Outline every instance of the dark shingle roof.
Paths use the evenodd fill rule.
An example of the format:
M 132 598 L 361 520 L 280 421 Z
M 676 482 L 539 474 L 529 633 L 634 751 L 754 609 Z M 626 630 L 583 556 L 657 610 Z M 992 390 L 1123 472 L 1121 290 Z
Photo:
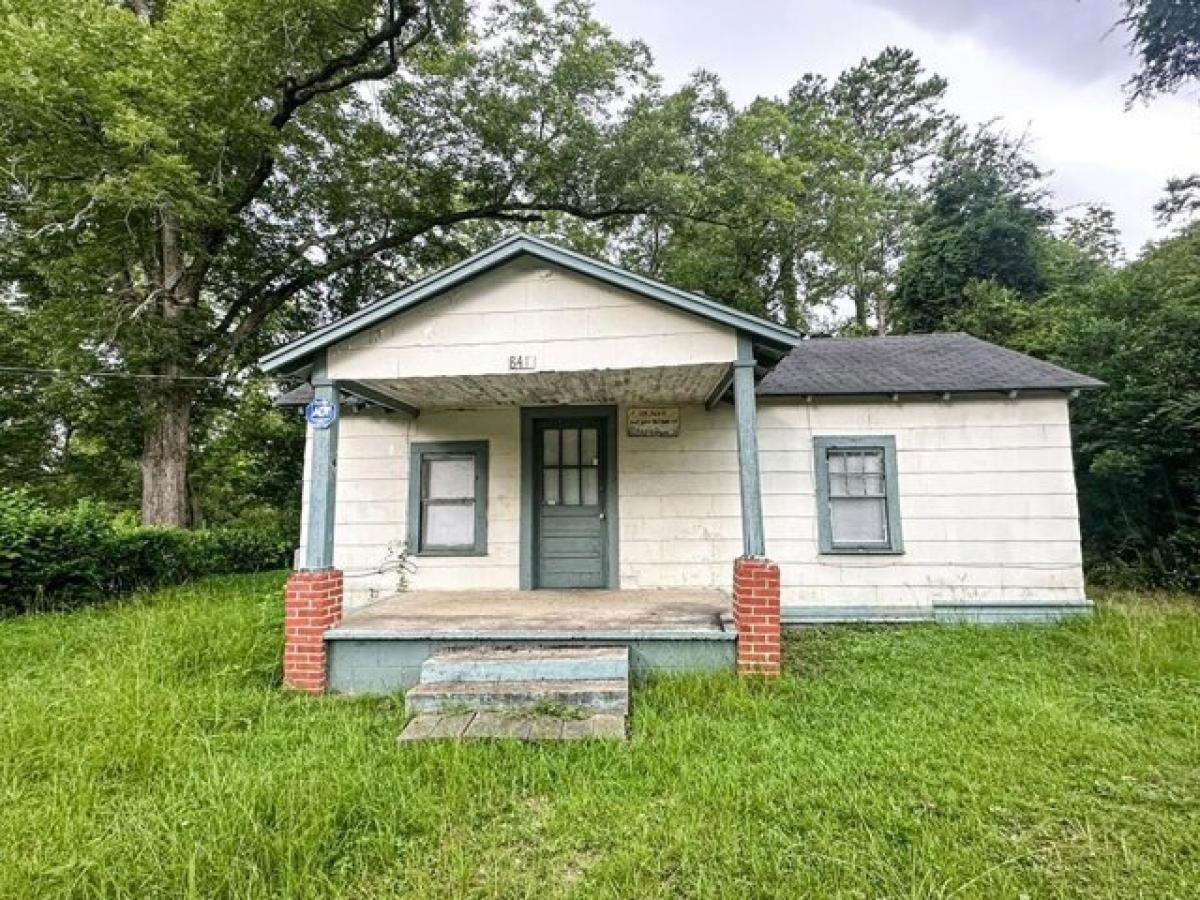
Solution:
M 962 332 L 920 335 L 854 338 L 807 339 L 797 346 L 762 379 L 757 392 L 763 395 L 847 395 L 909 393 L 973 392 L 1021 390 L 1094 388 L 1103 386 L 1103 382 L 1032 357 L 978 339 Z

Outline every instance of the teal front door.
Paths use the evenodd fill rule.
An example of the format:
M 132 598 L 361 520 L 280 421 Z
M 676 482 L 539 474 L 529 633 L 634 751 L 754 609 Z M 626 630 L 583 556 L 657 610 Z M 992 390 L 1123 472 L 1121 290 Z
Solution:
M 609 529 L 606 519 L 607 499 L 605 495 L 607 467 L 611 461 L 606 459 L 606 421 L 602 418 L 547 418 L 536 420 L 534 439 L 534 586 L 540 588 L 603 588 L 607 586 Z

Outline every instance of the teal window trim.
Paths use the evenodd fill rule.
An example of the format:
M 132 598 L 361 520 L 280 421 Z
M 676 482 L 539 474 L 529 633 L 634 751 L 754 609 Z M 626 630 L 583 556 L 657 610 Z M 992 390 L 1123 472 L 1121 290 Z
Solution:
M 895 437 L 888 435 L 875 436 L 814 436 L 814 471 L 816 479 L 817 514 L 820 553 L 828 555 L 898 555 L 904 552 L 899 500 L 899 491 Z M 829 450 L 861 450 L 866 449 L 882 450 L 884 461 L 885 499 L 887 531 L 887 541 L 883 543 L 835 543 L 832 532 L 830 480 L 828 458 Z
M 452 442 L 419 442 L 410 444 L 409 484 L 407 518 L 407 547 L 410 555 L 426 557 L 487 556 L 488 441 L 457 441 Z M 473 546 L 449 547 L 424 547 L 421 541 L 424 464 L 426 460 L 467 455 L 474 457 L 474 542 Z

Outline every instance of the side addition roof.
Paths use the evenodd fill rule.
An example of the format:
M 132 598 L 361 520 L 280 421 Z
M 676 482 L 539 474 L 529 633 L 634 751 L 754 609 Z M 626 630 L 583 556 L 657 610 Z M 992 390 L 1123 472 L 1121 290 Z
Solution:
M 904 336 L 812 339 L 801 342 L 763 378 L 757 390 L 761 396 L 856 395 L 906 393 L 980 392 L 1023 390 L 1066 390 L 1102 387 L 1104 382 L 959 332 Z
M 263 356 L 258 363 L 267 372 L 294 371 L 305 366 L 317 352 L 454 288 L 463 283 L 522 255 L 530 256 L 749 334 L 754 339 L 779 350 L 785 350 L 798 344 L 802 338 L 798 332 L 774 322 L 738 310 L 704 296 L 684 291 L 528 235 L 517 234 L 459 263 L 365 307 L 354 313 L 285 345 Z

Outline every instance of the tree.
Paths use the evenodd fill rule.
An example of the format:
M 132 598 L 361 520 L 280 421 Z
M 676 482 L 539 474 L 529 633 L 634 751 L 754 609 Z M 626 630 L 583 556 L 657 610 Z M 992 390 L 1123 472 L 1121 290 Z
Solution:
M 932 331 L 947 327 L 968 302 L 967 290 L 974 282 L 991 282 L 1029 301 L 1047 288 L 1043 249 L 1053 215 L 1046 205 L 1041 171 L 1025 156 L 1021 142 L 1010 140 L 985 128 L 971 135 L 957 134 L 946 142 L 934 167 L 909 251 L 900 267 L 895 295 L 896 319 L 910 331 Z
M 854 150 L 846 193 L 834 206 L 830 230 L 823 250 L 830 267 L 825 277 L 830 297 L 847 296 L 854 306 L 854 324 L 859 332 L 869 332 L 872 316 L 879 334 L 889 331 L 888 300 L 917 205 L 920 168 L 935 154 L 953 121 L 941 105 L 947 85 L 943 78 L 927 75 L 912 51 L 889 47 L 873 59 L 866 59 L 841 74 L 826 92 L 819 80 L 809 78 L 791 90 L 792 104 L 823 103 L 848 132 L 847 139 Z
M 1200 589 L 1200 353 L 1200 225 L 1196 225 L 1152 247 L 1127 267 L 1110 270 L 1083 284 L 1064 285 L 1047 297 L 1035 322 L 1018 339 L 1018 345 L 1106 381 L 1105 389 L 1084 394 L 1072 405 L 1084 545 L 1093 573 L 1113 575 L 1128 567 L 1137 580 L 1192 590 Z
M 711 116 L 691 129 L 702 136 L 688 170 L 691 179 L 681 193 L 691 197 L 686 215 L 656 216 L 639 223 L 633 250 L 624 256 L 630 264 L 652 261 L 652 274 L 679 286 L 706 294 L 756 314 L 775 317 L 795 326 L 804 320 L 802 289 L 807 255 L 820 245 L 822 231 L 827 227 L 829 199 L 840 190 L 832 184 L 840 179 L 848 150 L 821 110 L 798 110 L 781 101 L 759 98 L 743 110 L 734 110 L 714 81 L 703 86 L 709 91 L 704 107 Z
M 1124 0 L 1126 14 L 1118 24 L 1125 26 L 1131 34 L 1130 45 L 1142 65 L 1126 85 L 1130 103 L 1140 100 L 1147 101 L 1160 94 L 1174 92 L 1187 82 L 1200 78 L 1200 4 L 1175 0 Z M 1168 222 L 1192 216 L 1200 211 L 1200 173 L 1169 179 L 1166 188 L 1166 196 L 1154 207 L 1161 221 Z
M 775 316 L 792 325 L 806 326 L 817 317 L 835 321 L 842 301 L 852 302 L 858 330 L 867 331 L 872 317 L 887 330 L 887 297 L 910 222 L 923 164 L 936 150 L 951 120 L 940 106 L 946 82 L 926 75 L 912 52 L 891 48 L 843 73 L 831 84 L 816 74 L 803 76 L 784 99 L 758 98 L 739 111 L 729 101 L 713 75 L 702 74 L 690 87 L 698 97 L 685 130 L 695 138 L 690 159 L 675 169 L 685 184 L 686 203 L 638 223 L 624 256 L 625 263 L 759 314 Z
M 149 377 L 136 382 L 141 425 L 141 509 L 145 522 L 178 525 L 187 522 L 189 440 L 194 412 L 204 393 L 237 376 L 278 333 L 309 327 L 326 314 L 351 307 L 441 258 L 462 223 L 535 220 L 552 210 L 593 220 L 652 208 L 661 155 L 672 152 L 644 47 L 615 40 L 575 1 L 545 11 L 533 0 L 494 3 L 484 18 L 469 18 L 456 0 L 129 0 L 128 5 L 96 0 L 6 0 L 0 33 L 0 155 L 5 160 L 0 198 L 0 262 L 5 276 L 37 314 L 71 321 L 106 368 Z
M 1200 5 L 1179 0 L 1124 0 L 1125 15 L 1119 22 L 1131 32 L 1130 45 L 1140 61 L 1141 67 L 1130 80 L 1127 86 L 1132 100 L 1148 99 L 1158 94 L 1172 92 L 1189 80 L 1200 78 Z
M 135 462 L 138 443 L 135 400 L 130 397 L 129 382 L 61 373 L 93 373 L 105 368 L 97 355 L 79 344 L 81 337 L 69 321 L 0 302 L 0 433 L 0 485 L 25 488 L 40 499 L 55 505 L 71 505 L 82 496 L 121 507 L 136 497 L 137 471 Z

